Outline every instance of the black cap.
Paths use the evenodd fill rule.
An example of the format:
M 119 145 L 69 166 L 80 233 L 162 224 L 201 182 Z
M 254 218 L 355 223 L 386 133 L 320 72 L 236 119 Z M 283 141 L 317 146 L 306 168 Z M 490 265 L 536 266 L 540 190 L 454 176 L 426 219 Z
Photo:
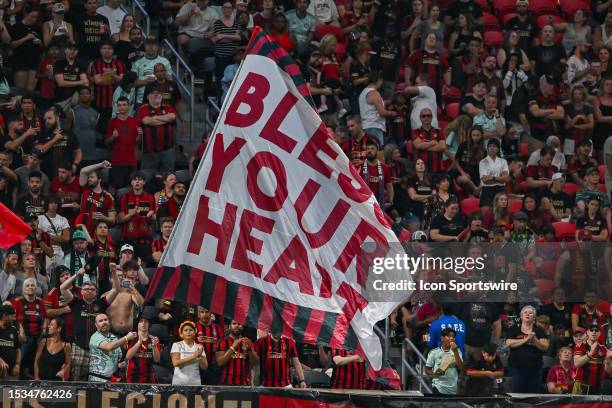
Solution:
M 44 153 L 42 150 L 35 148 L 33 148 L 30 153 L 30 155 L 40 160 L 41 159 L 44 157 Z
M 38 219 L 38 215 L 32 212 L 29 212 L 25 214 L 23 218 L 25 222 L 30 221 L 36 219 Z
M 6 315 L 11 315 L 16 314 L 16 312 L 13 306 L 4 304 L 5 305 L 0 305 L 0 317 L 2 317 Z
M 60 276 L 63 272 L 68 271 L 66 272 L 71 272 L 69 268 L 63 265 L 57 265 L 59 266 L 55 267 L 54 272 L 56 275 L 56 276 Z
M 152 321 L 156 319 L 157 315 L 157 310 L 155 307 L 151 306 L 145 306 L 140 316 L 140 319 L 145 319 L 149 321 Z
M 490 140 L 489 138 L 487 145 L 487 149 L 490 145 L 494 145 L 498 147 L 498 148 L 500 147 L 500 143 L 498 139 L 496 138 L 491 138 Z
M 74 42 L 70 41 L 66 43 L 65 48 L 72 48 L 77 49 L 77 44 Z
M 518 211 L 513 217 L 513 220 L 527 222 L 529 219 L 526 213 L 522 211 Z
M 599 324 L 595 323 L 593 323 L 588 326 L 588 330 L 593 331 L 600 331 L 600 327 Z
M 144 43 L 147 44 L 159 44 L 157 36 L 153 35 L 149 35 L 145 38 Z

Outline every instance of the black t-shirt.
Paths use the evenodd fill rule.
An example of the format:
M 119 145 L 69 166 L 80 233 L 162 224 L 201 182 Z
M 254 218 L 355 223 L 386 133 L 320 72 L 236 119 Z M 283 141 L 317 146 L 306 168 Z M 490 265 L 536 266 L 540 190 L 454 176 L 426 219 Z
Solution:
M 73 323 L 74 335 L 73 342 L 83 349 L 88 350 L 89 348 L 89 340 L 91 336 L 97 330 L 95 326 L 95 319 L 98 314 L 104 313 L 109 305 L 105 298 L 99 299 L 88 305 L 83 299 L 77 298 L 75 297 L 69 304 L 73 318 Z
M 504 27 L 504 32 L 512 31 L 516 31 L 519 36 L 519 48 L 523 49 L 526 53 L 531 54 L 532 44 L 533 40 L 536 36 L 537 32 L 537 25 L 535 21 L 529 16 L 525 21 L 521 21 L 517 15 L 507 21 Z
M 478 229 L 480 230 L 472 231 L 470 233 L 470 237 L 467 242 L 474 243 L 489 242 L 489 231 L 488 231 L 484 229 Z
M 382 40 L 380 41 L 376 41 L 373 45 L 373 50 L 377 53 L 372 58 L 371 65 L 373 69 L 383 71 L 383 79 L 387 81 L 395 81 L 399 65 L 398 61 L 400 54 L 400 47 L 396 42 L 387 40 Z
M 460 107 L 460 111 L 463 115 L 464 112 L 463 109 L 466 104 L 470 103 L 475 107 L 479 109 L 484 110 L 484 98 L 480 101 L 476 99 L 473 95 L 469 95 L 465 97 L 461 100 Z
M 572 209 L 573 205 L 572 201 L 569 195 L 563 191 L 555 193 L 548 189 L 542 193 L 542 197 L 547 197 L 551 202 L 557 213 L 561 214 L 565 214 L 567 208 Z
M 75 150 L 80 147 L 78 140 L 73 132 L 67 129 L 60 129 L 64 136 L 64 137 L 53 145 L 45 154 L 42 159 L 42 163 L 41 167 L 45 174 L 53 176 L 56 175 L 58 166 L 64 162 L 71 164 L 74 160 Z M 54 131 L 49 130 L 40 134 L 38 138 L 37 143 L 45 144 L 54 138 Z
M 132 69 L 131 68 L 132 63 L 145 55 L 144 46 L 144 42 L 138 47 L 134 47 L 134 45 L 127 41 L 118 41 L 115 45 L 115 52 L 117 59 L 121 61 L 126 66 L 126 70 Z
M 549 303 L 542 306 L 540 314 L 550 316 L 551 326 L 561 325 L 568 330 L 571 328 L 571 306 L 567 304 L 564 305 L 564 309 L 560 310 L 555 307 L 553 303 Z
M 554 68 L 559 65 L 561 59 L 566 59 L 566 54 L 562 45 L 556 43 L 550 46 L 542 45 L 537 46 L 534 50 L 534 56 L 536 64 L 536 74 L 539 76 L 546 74 L 548 75 L 552 73 Z
M 433 219 L 430 228 L 431 230 L 435 229 L 439 230 L 439 234 L 450 236 L 457 236 L 466 228 L 466 224 L 465 220 L 462 215 L 458 214 L 451 220 L 449 220 L 442 214 Z
M 466 14 L 471 15 L 474 19 L 480 18 L 483 14 L 482 6 L 473 0 L 466 1 L 468 2 L 460 1 L 454 1 L 450 6 L 447 11 L 447 15 L 451 16 L 456 19 L 459 14 Z
M 37 215 L 41 215 L 45 213 L 48 202 L 48 198 L 46 196 L 40 195 L 35 199 L 29 193 L 18 198 L 16 203 L 15 210 L 17 214 L 24 215 L 31 212 Z
M 56 62 L 53 69 L 54 71 L 54 75 L 63 74 L 64 76 L 64 81 L 73 82 L 80 81 L 80 77 L 81 73 L 86 73 L 87 71 L 85 66 L 77 61 L 71 64 L 65 59 L 61 59 Z M 72 96 L 77 89 L 77 87 L 62 87 L 58 85 L 57 88 L 58 96 L 59 100 L 64 100 Z
M 528 344 L 524 344 L 514 348 L 510 348 L 510 353 L 507 367 L 538 370 L 542 367 L 542 360 L 543 352 L 541 351 L 533 345 Z M 520 324 L 508 329 L 508 339 L 522 339 L 528 336 L 526 334 L 522 333 Z M 544 339 L 548 337 L 541 328 L 534 324 L 533 331 L 537 339 Z
M 16 327 L 10 324 L 5 328 L 0 328 L 0 358 L 9 365 L 9 372 L 12 370 L 16 362 L 16 351 L 20 346 L 18 338 L 18 331 Z
M 465 344 L 475 347 L 481 347 L 490 342 L 492 328 L 492 324 L 499 319 L 499 309 L 495 307 L 493 303 L 485 303 L 472 302 L 468 303 L 462 303 L 463 307 L 461 312 L 460 317 L 466 324 L 466 335 Z
M 577 219 L 576 224 L 577 229 L 584 229 L 590 231 L 591 235 L 599 235 L 603 229 L 605 229 L 607 225 L 603 217 L 599 213 L 592 219 L 586 215 Z
M 465 394 L 469 396 L 490 396 L 493 392 L 494 380 L 487 377 L 473 377 L 469 376 L 467 382 Z M 473 361 L 468 364 L 468 370 L 483 371 L 488 371 L 495 372 L 501 369 L 503 370 L 503 365 L 498 355 L 496 355 L 494 360 L 490 363 L 489 363 L 483 358 Z
M 77 18 L 75 26 L 75 34 L 79 48 L 79 56 L 85 60 L 89 60 L 99 58 L 100 54 L 99 52 L 101 43 L 109 39 L 109 31 L 102 35 L 99 28 L 103 25 L 109 26 L 109 22 L 107 18 L 98 14 L 92 15 L 82 14 Z
M 14 60 L 22 64 L 26 62 L 26 61 L 34 62 L 38 63 L 43 50 L 40 44 L 35 44 L 34 40 L 29 40 L 17 47 L 13 49 L 13 56 Z M 42 35 L 40 29 L 36 26 L 27 26 L 20 21 L 11 27 L 10 32 L 12 41 L 16 41 L 26 37 L 29 33 L 33 34 L 42 42 Z

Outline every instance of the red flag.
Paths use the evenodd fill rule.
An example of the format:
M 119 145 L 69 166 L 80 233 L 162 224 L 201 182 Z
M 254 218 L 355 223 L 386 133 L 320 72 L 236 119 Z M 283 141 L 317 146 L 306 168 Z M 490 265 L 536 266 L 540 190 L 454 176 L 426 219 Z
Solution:
M 0 248 L 8 248 L 20 242 L 32 231 L 29 225 L 28 225 L 20 218 L 0 202 Z

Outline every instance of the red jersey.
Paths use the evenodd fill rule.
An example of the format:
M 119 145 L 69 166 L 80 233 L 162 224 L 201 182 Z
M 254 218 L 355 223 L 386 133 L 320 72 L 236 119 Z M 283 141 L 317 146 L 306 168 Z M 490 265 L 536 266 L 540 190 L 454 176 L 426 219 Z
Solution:
M 126 380 L 127 383 L 156 383 L 154 370 L 153 349 L 161 350 L 160 343 L 153 345 L 151 337 L 149 337 L 146 342 L 141 344 L 135 356 L 128 361 Z M 128 344 L 128 349 L 132 347 L 137 343 L 138 339 L 133 339 Z
M 353 361 L 351 363 L 339 366 L 334 366 L 331 381 L 330 388 L 347 389 L 364 389 L 366 382 L 366 370 L 364 362 Z M 334 356 L 346 357 L 354 355 L 353 353 L 338 349 L 332 349 L 332 360 Z
M 43 299 L 37 297 L 31 302 L 28 301 L 22 296 L 16 298 L 12 301 L 12 305 L 15 309 L 17 318 L 19 322 L 24 328 L 25 334 L 29 337 L 37 338 L 41 334 L 44 321 L 47 316 Z
M 38 66 L 37 73 L 40 76 L 39 81 L 39 85 L 40 95 L 42 99 L 49 100 L 54 100 L 56 97 L 56 83 L 54 79 L 50 79 L 46 76 L 49 72 L 53 73 L 53 68 L 56 61 L 47 56 L 45 56 L 40 62 Z
M 98 258 L 99 261 L 98 266 L 98 282 L 110 282 L 110 278 L 111 274 L 110 269 L 110 263 L 115 262 L 116 258 L 116 254 L 115 249 L 113 245 L 109 236 L 104 243 L 95 238 L 93 246 L 90 247 Z
M 571 314 L 579 316 L 578 322 L 578 326 L 586 329 L 593 323 L 601 325 L 605 319 L 604 315 L 596 308 L 594 308 L 593 312 L 588 312 L 585 304 L 575 304 L 572 309 Z
M 160 237 L 152 242 L 151 247 L 152 253 L 157 252 L 163 252 L 168 243 L 169 242 L 162 237 Z
M 26 237 L 31 240 L 32 248 L 32 252 L 37 258 L 40 265 L 44 266 L 46 262 L 46 254 L 42 251 L 41 243 L 43 243 L 49 247 L 51 247 L 51 243 L 50 236 L 46 232 L 42 232 L 41 239 L 37 239 L 36 234 L 33 232 Z
M 203 345 L 206 356 L 207 361 L 209 365 L 216 364 L 216 359 L 214 358 L 215 348 L 218 341 L 223 335 L 223 329 L 219 324 L 212 322 L 208 325 L 204 325 L 199 322 L 196 325 L 196 342 Z
M 48 311 L 48 309 L 56 309 L 61 308 L 67 305 L 59 289 L 57 288 L 52 288 L 48 293 L 44 299 L 45 311 Z M 64 333 L 67 339 L 71 340 L 73 336 L 73 325 L 74 320 L 71 311 L 61 316 L 64 320 Z M 74 297 L 80 298 L 82 297 L 80 288 L 73 288 L 72 292 Z
M 96 75 L 102 75 L 104 79 L 110 79 L 111 74 L 119 75 L 123 75 L 125 71 L 125 68 L 122 62 L 113 59 L 110 63 L 100 59 L 92 62 L 89 67 L 89 76 L 93 78 Z M 112 82 L 110 84 L 100 85 L 94 83 L 94 97 L 93 106 L 99 110 L 108 109 L 112 109 L 113 105 L 113 94 L 117 85 Z
M 61 183 L 56 176 L 51 183 L 50 189 L 51 193 L 59 195 L 60 203 L 59 213 L 68 219 L 71 225 L 74 226 L 74 222 L 79 212 L 79 208 L 69 206 L 69 204 L 80 203 L 82 189 L 79 183 L 79 179 L 75 176 L 70 183 Z
M 576 381 L 579 381 L 584 384 L 594 387 L 599 387 L 604 372 L 603 367 L 603 361 L 607 352 L 606 348 L 602 345 L 598 345 L 595 359 L 590 357 L 586 364 L 581 367 L 577 368 Z M 573 356 L 584 356 L 590 351 L 590 345 L 588 349 L 586 342 L 574 347 Z
M 562 366 L 559 364 L 551 367 L 548 372 L 546 380 L 546 383 L 552 382 L 555 383 L 555 387 L 561 388 L 563 390 L 568 393 L 572 391 L 573 384 L 576 377 L 577 369 L 573 364 L 570 364 L 568 371 L 565 371 Z
M 377 159 L 377 163 L 373 165 L 366 161 L 359 171 L 362 177 L 374 195 L 378 202 L 382 205 L 385 201 L 385 184 L 391 182 L 391 174 L 386 164 L 382 163 Z
M 113 142 L 111 153 L 111 161 L 114 166 L 136 166 L 137 162 L 136 153 L 137 149 L 138 129 L 138 122 L 132 116 L 124 120 L 116 117 L 110 120 L 108 124 L 106 138 L 110 138 L 115 130 L 117 130 L 119 137 Z
M 282 335 L 279 341 L 274 341 L 271 335 L 258 339 L 256 343 L 255 349 L 260 358 L 261 376 L 261 385 L 267 387 L 284 387 L 291 384 L 291 374 L 290 370 L 292 358 L 297 357 L 297 349 L 294 340 Z
M 100 212 L 107 216 L 109 212 L 115 210 L 115 205 L 113 196 L 111 194 L 104 190 L 98 194 L 91 189 L 88 188 L 83 191 L 81 202 L 81 208 L 80 212 L 91 215 L 95 212 Z
M 427 150 L 420 150 L 413 147 L 413 159 L 415 162 L 419 158 L 423 160 L 427 169 L 433 174 L 435 174 L 441 171 L 442 152 L 435 152 Z M 412 140 L 420 139 L 423 141 L 436 141 L 445 140 L 439 129 L 431 128 L 429 131 L 422 128 L 412 130 L 411 136 Z
M 158 209 L 157 214 L 158 219 L 165 217 L 169 217 L 176 220 L 184 202 L 178 203 L 173 199 L 169 199 L 161 205 L 160 205 Z
M 168 123 L 158 126 L 152 126 L 144 125 L 142 122 L 145 117 L 152 117 L 160 115 L 164 115 L 170 113 L 175 113 L 174 107 L 162 103 L 161 107 L 155 108 L 148 104 L 145 104 L 140 107 L 137 114 L 137 122 L 143 129 L 143 135 L 144 139 L 143 148 L 143 153 L 159 152 L 167 150 L 174 147 L 174 123 Z
M 411 53 L 406 60 L 404 65 L 412 67 L 412 76 L 410 79 L 411 83 L 415 82 L 417 76 L 422 73 L 426 73 L 429 79 L 428 82 L 431 87 L 435 91 L 437 95 L 441 95 L 444 74 L 449 71 L 449 65 L 446 57 L 442 56 L 436 51 L 432 52 L 428 52 L 424 49 L 419 49 Z
M 250 340 L 243 338 L 244 340 L 239 346 L 237 351 L 226 365 L 220 368 L 220 385 L 250 385 L 249 370 L 250 366 L 248 353 L 249 347 L 253 346 Z M 225 352 L 234 344 L 234 339 L 230 336 L 220 339 L 215 350 Z M 247 342 L 248 346 L 244 343 Z
M 350 160 L 357 159 L 364 161 L 366 160 L 366 144 L 368 140 L 368 135 L 364 133 L 364 135 L 358 140 L 357 140 L 351 136 L 349 139 L 342 144 L 342 149 L 346 155 Z
M 148 212 L 152 210 L 155 212 L 156 208 L 154 196 L 144 192 L 140 195 L 136 195 L 133 190 L 128 193 L 120 197 L 120 212 L 126 214 L 135 208 L 136 214 L 125 223 L 123 225 L 122 236 L 122 240 L 126 241 L 131 240 L 150 240 L 152 237 L 152 220 L 146 217 Z

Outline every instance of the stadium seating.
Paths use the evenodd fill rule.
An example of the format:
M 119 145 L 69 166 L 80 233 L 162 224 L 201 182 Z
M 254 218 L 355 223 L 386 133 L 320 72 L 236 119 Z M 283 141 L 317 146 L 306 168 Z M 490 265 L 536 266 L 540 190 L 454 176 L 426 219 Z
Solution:
M 504 36 L 503 32 L 499 31 L 485 31 L 484 34 L 483 41 L 485 46 L 497 49 L 503 46 L 504 42 Z
M 549 17 L 552 17 L 552 21 L 553 25 L 556 24 L 565 23 L 566 21 L 561 17 L 557 15 L 542 15 L 538 17 L 536 21 L 539 29 L 540 29 L 546 25 L 549 25 L 550 23 Z
M 483 23 L 485 35 L 487 31 L 501 31 L 501 26 L 500 26 L 498 18 L 494 15 L 490 13 L 484 11 L 483 16 Z
M 570 22 L 573 16 L 577 10 L 581 9 L 585 11 L 589 16 L 591 7 L 589 0 L 559 0 L 559 5 L 561 10 L 565 16 Z
M 449 118 L 449 119 L 453 120 L 459 116 L 460 114 L 460 103 L 452 103 L 447 105 L 446 106 L 446 114 Z
M 510 199 L 508 203 L 508 210 L 511 216 L 515 214 L 520 211 L 521 211 L 522 207 L 522 200 L 520 199 Z
M 467 216 L 477 211 L 480 211 L 480 201 L 478 198 L 470 197 L 471 198 L 466 198 L 461 201 L 460 204 L 462 214 L 466 215 Z
M 577 184 L 569 182 L 567 182 L 564 187 L 564 192 L 570 196 L 571 197 L 573 197 L 574 196 L 576 192 L 580 190 L 580 186 Z
M 529 4 L 529 8 L 533 15 L 538 16 L 549 14 L 557 14 L 557 3 L 552 0 L 531 0 Z
M 555 234 L 558 240 L 565 241 L 569 240 L 573 241 L 574 236 L 576 229 L 576 225 L 572 223 L 564 222 L 553 222 L 552 225 L 555 230 Z

